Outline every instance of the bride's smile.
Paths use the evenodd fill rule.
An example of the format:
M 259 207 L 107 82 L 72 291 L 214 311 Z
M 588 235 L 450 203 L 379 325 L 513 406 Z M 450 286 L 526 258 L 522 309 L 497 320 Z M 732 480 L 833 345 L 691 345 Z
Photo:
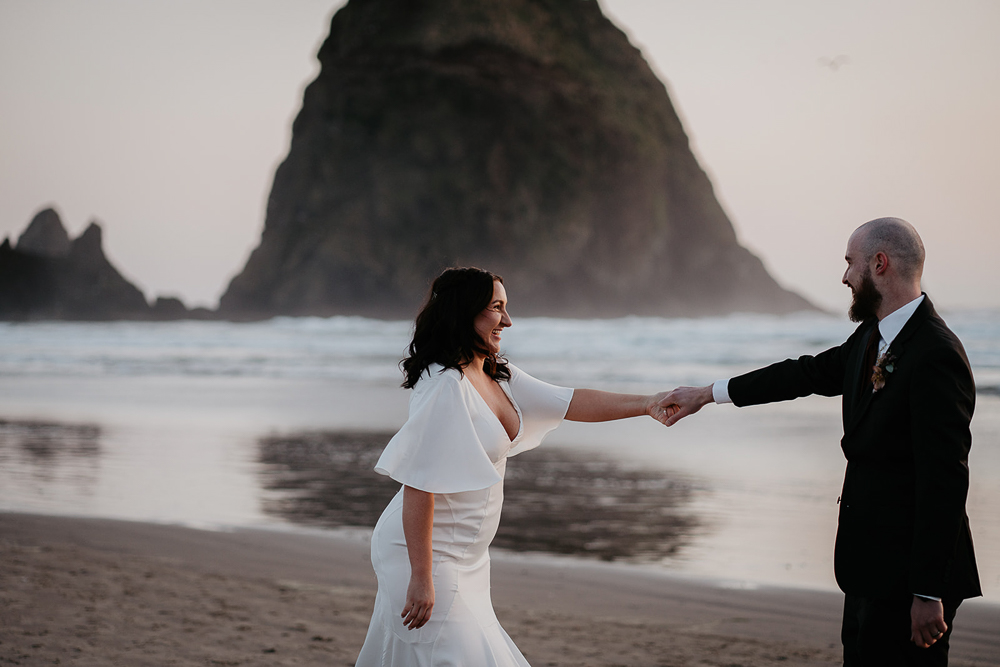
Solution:
M 499 354 L 502 330 L 512 325 L 512 321 L 506 311 L 507 297 L 504 286 L 499 281 L 495 281 L 493 295 L 489 305 L 475 317 L 474 329 L 483 342 L 488 352 L 492 354 Z

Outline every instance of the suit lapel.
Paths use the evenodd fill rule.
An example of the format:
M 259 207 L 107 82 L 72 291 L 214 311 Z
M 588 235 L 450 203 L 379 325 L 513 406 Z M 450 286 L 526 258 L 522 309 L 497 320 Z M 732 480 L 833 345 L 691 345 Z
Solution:
M 864 345 L 860 352 L 860 358 L 855 365 L 857 372 L 853 386 L 855 392 L 861 392 L 853 401 L 845 402 L 845 436 L 849 434 L 858 424 L 873 401 L 874 392 L 867 388 L 863 390 L 858 389 L 861 385 L 861 373 L 870 373 L 872 369 L 862 369 L 861 366 L 864 362 Z M 921 324 L 936 313 L 928 297 L 924 294 L 923 300 L 886 350 L 886 354 L 892 353 L 897 359 L 901 357 L 908 340 Z M 866 346 L 869 337 L 864 337 Z M 874 328 L 868 336 L 874 334 Z M 850 408 L 850 414 L 846 412 Z
M 920 326 L 924 322 L 932 317 L 937 317 L 937 314 L 933 306 L 928 297 L 924 293 L 924 299 L 893 341 L 889 348 L 897 358 L 901 355 L 907 341 Z

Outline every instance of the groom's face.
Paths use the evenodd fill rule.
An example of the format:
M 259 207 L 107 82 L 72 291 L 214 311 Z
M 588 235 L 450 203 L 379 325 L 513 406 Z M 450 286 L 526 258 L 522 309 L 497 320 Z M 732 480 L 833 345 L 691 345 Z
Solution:
M 883 298 L 873 280 L 870 264 L 870 259 L 863 256 L 862 239 L 857 231 L 849 241 L 845 259 L 849 265 L 841 281 L 852 289 L 853 299 L 848 313 L 851 320 L 858 323 L 876 315 Z
M 872 278 L 870 267 L 866 266 L 857 286 L 849 285 L 853 293 L 853 299 L 849 311 L 849 318 L 855 322 L 861 322 L 871 317 L 875 317 L 882 300 L 882 296 L 878 290 Z

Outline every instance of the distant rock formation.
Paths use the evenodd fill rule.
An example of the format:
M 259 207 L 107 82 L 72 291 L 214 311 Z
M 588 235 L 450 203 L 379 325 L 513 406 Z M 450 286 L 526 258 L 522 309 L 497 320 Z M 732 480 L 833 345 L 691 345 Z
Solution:
M 103 253 L 101 227 L 93 221 L 78 238 L 71 241 L 57 213 L 51 207 L 37 214 L 19 238 L 15 249 L 6 238 L 0 246 L 0 320 L 26 320 L 49 319 L 82 320 L 146 319 L 150 316 L 150 308 L 142 292 L 123 277 L 108 261 Z
M 70 238 L 56 211 L 50 207 L 38 212 L 18 239 L 17 249 L 22 252 L 45 257 L 64 257 L 70 253 Z
M 308 87 L 294 127 L 290 153 L 276 172 L 261 242 L 221 299 L 220 314 L 229 317 L 352 314 L 408 318 L 419 306 L 431 279 L 445 266 L 476 265 L 505 275 L 513 313 L 558 316 L 695 315 L 742 311 L 784 312 L 813 308 L 805 299 L 778 286 L 755 256 L 739 245 L 733 228 L 697 162 L 664 87 L 638 52 L 591 0 L 352 0 L 333 16 L 330 35 L 320 50 L 321 73 Z
M 151 307 L 150 314 L 150 318 L 154 320 L 202 319 L 208 319 L 212 316 L 209 311 L 199 308 L 190 311 L 180 299 L 176 297 L 172 297 L 158 296 Z

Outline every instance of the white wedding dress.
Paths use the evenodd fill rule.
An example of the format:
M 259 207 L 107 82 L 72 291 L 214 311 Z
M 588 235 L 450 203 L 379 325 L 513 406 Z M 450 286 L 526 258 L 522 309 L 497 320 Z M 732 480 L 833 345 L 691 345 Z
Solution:
M 471 382 L 457 371 L 432 365 L 414 388 L 410 400 L 408 420 L 387 445 L 374 470 L 406 485 L 434 494 L 433 559 L 434 607 L 429 621 L 417 630 L 406 630 L 401 617 L 410 576 L 410 565 L 402 527 L 403 489 L 390 502 L 377 523 L 372 537 L 371 556 L 378 582 L 374 613 L 355 667 L 529 667 L 525 659 L 498 622 L 491 603 L 489 546 L 497 531 L 503 499 L 503 478 L 508 457 L 538 446 L 544 436 L 562 422 L 574 391 L 544 383 L 510 365 L 511 379 L 500 384 L 517 411 L 520 422 L 519 431 L 513 441 Z

